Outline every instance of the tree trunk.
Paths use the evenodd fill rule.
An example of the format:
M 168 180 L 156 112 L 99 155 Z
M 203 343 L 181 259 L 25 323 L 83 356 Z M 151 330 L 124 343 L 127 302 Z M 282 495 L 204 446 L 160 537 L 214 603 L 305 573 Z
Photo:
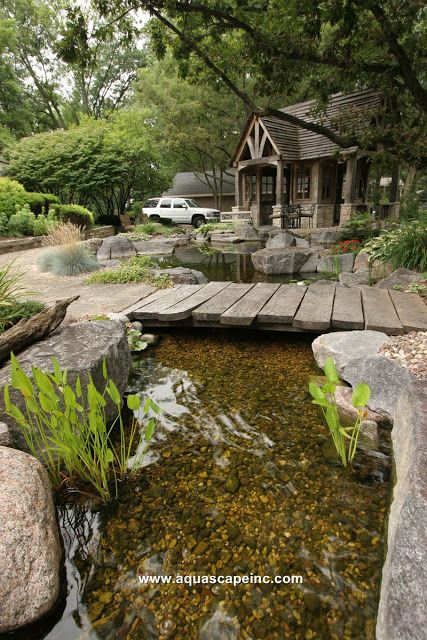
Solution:
M 57 328 L 62 323 L 69 305 L 80 297 L 78 295 L 70 298 L 56 302 L 54 306 L 45 309 L 29 319 L 23 319 L 14 326 L 4 332 L 0 337 L 0 361 L 7 360 L 12 352 L 16 354 L 35 342 L 39 341 Z

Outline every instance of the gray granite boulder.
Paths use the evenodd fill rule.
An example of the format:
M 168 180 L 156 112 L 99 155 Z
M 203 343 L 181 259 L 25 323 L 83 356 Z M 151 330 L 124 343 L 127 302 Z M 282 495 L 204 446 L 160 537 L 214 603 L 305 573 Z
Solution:
M 341 229 L 340 227 L 332 227 L 328 228 L 319 228 L 311 230 L 310 235 L 311 245 L 322 245 L 328 247 L 338 242 Z
M 339 414 L 343 422 L 347 424 L 355 421 L 358 415 L 357 409 L 353 406 L 352 399 L 352 388 L 344 385 L 340 385 L 336 387 L 335 394 L 335 399 Z M 367 408 L 367 420 L 376 424 L 382 424 L 388 422 L 387 418 Z
M 246 242 L 255 241 L 259 241 L 259 235 L 256 229 L 251 225 L 247 223 L 237 223 L 235 226 L 235 233 L 238 238 Z
M 151 273 L 156 276 L 168 275 L 174 284 L 204 284 L 208 282 L 207 277 L 200 271 L 184 267 L 172 267 L 174 268 L 157 269 L 153 269 Z
M 127 386 L 131 360 L 124 323 L 108 320 L 107 321 L 79 322 L 67 325 L 46 339 L 31 346 L 17 356 L 25 373 L 31 376 L 31 367 L 35 366 L 45 371 L 52 372 L 52 358 L 56 357 L 61 368 L 68 370 L 68 380 L 72 386 L 79 375 L 83 385 L 87 382 L 90 374 L 98 389 L 104 389 L 105 383 L 102 374 L 102 365 L 105 357 L 109 375 L 115 383 L 122 395 Z M 16 447 L 26 450 L 26 445 L 19 428 L 13 419 L 4 413 L 3 386 L 10 381 L 11 372 L 10 363 L 0 369 L 0 419 L 9 426 Z M 21 410 L 25 407 L 21 394 L 11 389 L 11 399 Z M 110 400 L 106 406 L 107 420 L 113 420 L 116 416 L 115 406 Z
M 132 242 L 124 236 L 117 235 L 119 236 L 112 236 L 104 239 L 97 252 L 97 258 L 100 260 L 106 260 L 118 258 L 132 257 L 132 256 L 136 255 L 136 250 Z
M 4 422 L 0 422 L 0 446 L 8 447 L 12 446 L 12 438 L 8 425 Z
M 266 249 L 277 248 L 284 248 L 296 246 L 296 237 L 286 231 L 282 231 L 281 233 L 277 233 L 268 239 L 266 243 Z
M 317 272 L 333 272 L 337 271 L 338 273 L 347 272 L 352 272 L 353 268 L 354 260 L 354 256 L 351 252 L 346 254 L 339 254 L 335 255 L 323 256 L 320 260 L 317 265 Z
M 339 274 L 339 282 L 344 286 L 351 287 L 355 287 L 363 285 L 369 285 L 370 281 L 370 274 L 368 269 L 361 269 L 352 273 L 348 272 L 343 272 Z
M 380 599 L 377 619 L 376 636 L 377 640 L 424 640 L 426 636 L 427 620 L 426 594 L 427 590 L 427 389 L 421 382 L 410 386 L 401 394 L 395 406 L 394 417 L 394 425 L 391 433 L 396 473 L 396 481 L 388 521 L 387 553 L 383 569 Z
M 381 355 L 373 355 L 350 360 L 343 370 L 343 378 L 353 387 L 360 382 L 367 383 L 371 389 L 371 397 L 367 407 L 378 413 L 392 419 L 399 396 L 408 386 L 412 382 L 416 380 L 415 376 L 407 369 L 403 368 L 398 362 Z
M 376 287 L 390 289 L 394 289 L 395 286 L 405 288 L 411 284 L 420 281 L 422 277 L 421 274 L 404 268 L 401 268 L 396 270 L 387 277 L 379 281 L 376 285 Z
M 287 274 L 315 272 L 320 255 L 321 248 L 317 247 L 313 248 L 287 247 L 289 248 L 267 248 L 254 252 L 251 257 L 255 269 L 267 274 Z
M 91 254 L 96 255 L 99 249 L 103 242 L 102 238 L 93 237 L 95 238 L 90 238 L 81 242 L 81 244 L 85 246 Z
M 21 451 L 0 446 L 0 521 L 1 525 L 0 548 L 0 633 L 6 633 L 35 622 L 50 611 L 57 601 L 60 591 L 60 569 L 62 553 L 51 486 L 45 469 L 37 459 Z
M 319 367 L 323 368 L 327 358 L 332 357 L 335 363 L 338 373 L 342 376 L 345 368 L 351 361 L 363 358 L 377 354 L 381 346 L 389 339 L 385 333 L 369 330 L 357 331 L 353 331 L 333 332 L 321 335 L 313 341 L 312 348 L 315 359 Z

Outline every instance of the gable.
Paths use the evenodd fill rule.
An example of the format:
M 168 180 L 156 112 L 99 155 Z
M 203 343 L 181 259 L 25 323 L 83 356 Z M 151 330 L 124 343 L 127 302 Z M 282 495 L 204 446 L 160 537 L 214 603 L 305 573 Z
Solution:
M 279 155 L 280 151 L 275 142 L 270 135 L 263 121 L 259 116 L 254 115 L 250 117 L 244 130 L 240 141 L 236 151 L 233 157 L 233 161 L 239 162 L 241 160 L 259 159 L 273 155 Z

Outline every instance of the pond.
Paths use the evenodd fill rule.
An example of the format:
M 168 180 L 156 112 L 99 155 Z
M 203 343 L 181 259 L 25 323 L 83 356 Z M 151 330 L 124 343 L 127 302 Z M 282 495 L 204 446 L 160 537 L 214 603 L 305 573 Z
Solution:
M 216 245 L 211 244 L 201 245 L 193 244 L 186 247 L 177 247 L 173 256 L 153 256 L 153 260 L 163 267 L 185 267 L 200 270 L 210 281 L 255 282 L 289 282 L 308 278 L 317 280 L 322 275 L 317 273 L 288 275 L 268 275 L 255 270 L 251 258 L 251 253 L 264 247 L 264 243 L 252 242 L 244 242 L 233 244 Z
M 341 468 L 329 454 L 327 430 L 307 395 L 308 376 L 319 374 L 311 354 L 310 338 L 299 336 L 199 332 L 195 335 L 183 332 L 164 334 L 158 347 L 144 353 L 135 363 L 128 390 L 151 396 L 164 410 L 141 475 L 123 486 L 120 501 L 101 511 L 63 506 L 59 509 L 67 556 L 68 597 L 56 620 L 28 636 L 17 634 L 9 638 L 46 638 L 50 640 L 135 639 L 223 640 L 244 639 L 373 639 L 383 557 L 383 534 L 389 487 L 389 442 L 385 435 L 376 451 L 359 453 L 353 471 Z M 138 575 L 302 576 L 302 584 L 140 584 Z

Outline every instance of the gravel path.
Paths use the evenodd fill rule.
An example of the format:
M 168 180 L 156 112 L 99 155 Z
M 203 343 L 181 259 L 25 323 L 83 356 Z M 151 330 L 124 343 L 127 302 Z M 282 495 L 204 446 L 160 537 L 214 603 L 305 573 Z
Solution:
M 427 379 L 427 331 L 423 332 L 411 332 L 405 335 L 397 336 L 391 338 L 381 347 L 380 352 L 387 357 L 398 361 L 404 367 L 408 369 L 421 379 Z

